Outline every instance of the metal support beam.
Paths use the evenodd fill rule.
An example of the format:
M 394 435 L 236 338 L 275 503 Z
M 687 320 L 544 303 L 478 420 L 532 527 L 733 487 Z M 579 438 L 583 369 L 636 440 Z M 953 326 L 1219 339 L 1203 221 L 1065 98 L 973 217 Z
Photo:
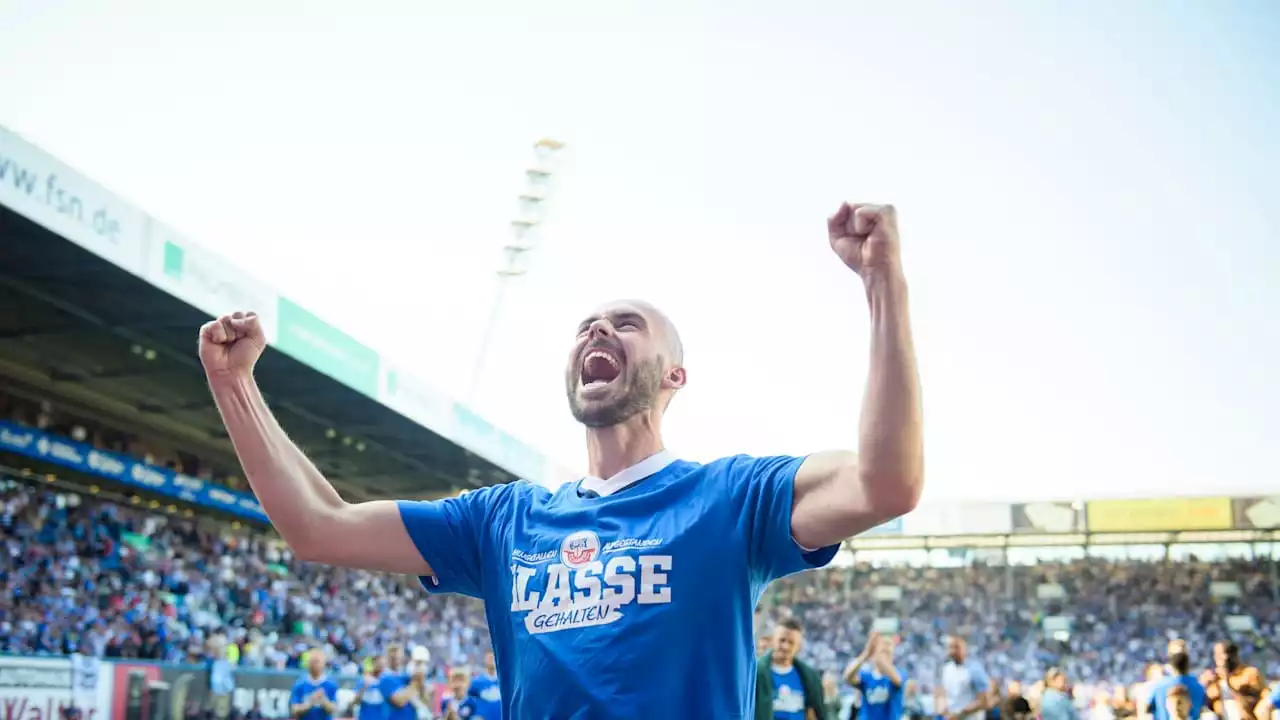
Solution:
M 41 325 L 29 326 L 0 330 L 0 340 L 21 339 L 43 336 L 62 335 L 78 329 L 72 324 L 52 324 L 50 325 Z

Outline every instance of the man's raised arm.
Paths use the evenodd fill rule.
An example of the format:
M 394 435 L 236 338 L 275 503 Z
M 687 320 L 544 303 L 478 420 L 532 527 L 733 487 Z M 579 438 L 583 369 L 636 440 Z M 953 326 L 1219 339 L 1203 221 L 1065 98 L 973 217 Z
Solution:
M 214 399 L 250 485 L 272 523 L 300 560 L 413 575 L 434 574 L 409 536 L 395 501 L 376 501 L 356 504 L 346 503 L 303 452 L 288 437 L 268 407 L 253 377 L 253 367 L 267 344 L 257 316 L 251 313 L 236 313 L 205 324 L 200 331 L 199 351 Z
M 807 457 L 795 476 L 792 520 L 793 539 L 804 548 L 824 548 L 913 510 L 923 487 L 923 445 L 921 398 L 916 359 L 909 318 L 907 288 L 901 267 L 896 215 L 891 205 L 844 204 L 827 222 L 832 250 L 861 278 L 869 305 L 871 334 L 869 374 L 861 412 L 858 452 L 826 452 Z

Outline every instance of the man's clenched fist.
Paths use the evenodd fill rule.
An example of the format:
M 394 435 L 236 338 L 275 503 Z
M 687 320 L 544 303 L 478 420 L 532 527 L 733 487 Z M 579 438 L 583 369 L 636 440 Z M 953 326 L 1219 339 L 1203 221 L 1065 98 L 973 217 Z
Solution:
M 834 215 L 828 218 L 829 237 L 831 248 L 847 266 L 859 274 L 865 282 L 880 274 L 900 272 L 900 249 L 895 209 L 890 205 L 843 203 Z
M 237 312 L 230 315 L 225 315 L 202 326 L 199 339 L 199 356 L 208 376 L 251 373 L 254 366 L 266 347 L 265 335 L 256 313 Z

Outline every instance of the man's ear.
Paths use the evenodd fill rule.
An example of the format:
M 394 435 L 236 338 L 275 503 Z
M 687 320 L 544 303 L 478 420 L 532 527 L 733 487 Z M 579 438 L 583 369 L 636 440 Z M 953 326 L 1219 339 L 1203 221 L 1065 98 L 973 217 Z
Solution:
M 682 367 L 677 366 L 669 370 L 664 377 L 662 383 L 662 388 L 670 390 L 678 390 L 684 387 L 687 382 L 687 371 Z

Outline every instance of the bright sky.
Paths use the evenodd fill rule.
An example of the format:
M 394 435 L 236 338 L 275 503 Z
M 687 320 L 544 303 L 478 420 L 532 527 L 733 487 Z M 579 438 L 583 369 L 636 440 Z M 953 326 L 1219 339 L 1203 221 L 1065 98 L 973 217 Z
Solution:
M 463 395 L 493 295 L 493 274 L 535 139 L 547 134 L 570 143 L 535 269 L 509 295 L 477 408 L 488 418 L 576 469 L 585 466 L 580 433 L 563 400 L 562 369 L 578 318 L 604 299 L 641 296 L 666 309 L 684 333 L 691 384 L 669 411 L 668 445 L 693 460 L 737 453 L 795 453 L 855 445 L 869 334 L 859 281 L 829 252 L 823 220 L 845 198 L 898 205 L 925 391 L 929 477 L 926 500 L 1063 498 L 1260 492 L 1280 486 L 1280 135 L 1280 6 L 1267 2 L 745 2 L 541 2 L 542 16 L 510 18 L 528 3 L 467 2 L 477 17 L 456 17 L 443 2 L 367 0 L 357 5 L 334 1 L 0 0 L 0 122 L 265 280 L 367 343 L 413 365 L 445 392 Z

